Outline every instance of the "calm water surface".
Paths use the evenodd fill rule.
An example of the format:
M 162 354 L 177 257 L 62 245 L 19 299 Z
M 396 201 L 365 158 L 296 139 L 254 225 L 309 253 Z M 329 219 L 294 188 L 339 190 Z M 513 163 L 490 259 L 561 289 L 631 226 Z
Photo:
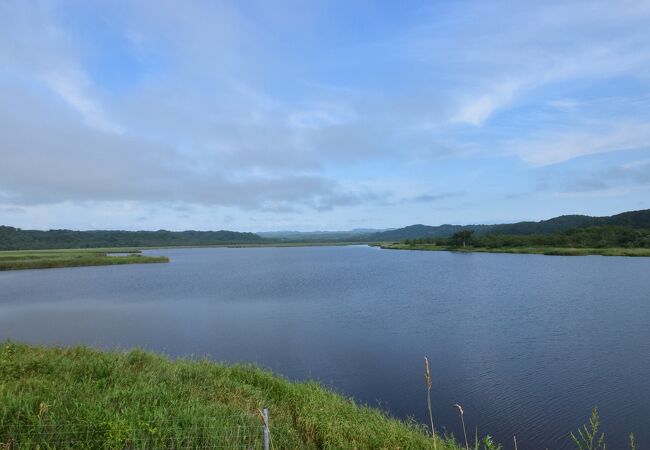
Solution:
M 650 446 L 650 258 L 578 257 L 402 251 L 388 251 L 362 246 L 343 247 L 211 249 L 182 249 L 145 252 L 171 256 L 170 264 L 136 265 L 0 272 L 0 337 L 41 344 L 87 344 L 103 348 L 142 347 L 175 356 L 195 355 L 233 362 L 250 360 L 297 380 L 315 378 L 366 403 L 386 409 L 397 416 L 427 420 L 422 356 L 428 355 L 432 363 L 434 419 L 456 435 L 461 431 L 452 403 L 462 403 L 472 436 L 475 427 L 511 447 L 513 433 L 522 449 L 569 449 L 567 434 L 586 420 L 593 405 L 599 405 L 610 449 L 624 448 L 630 431 L 636 434 L 639 449 Z

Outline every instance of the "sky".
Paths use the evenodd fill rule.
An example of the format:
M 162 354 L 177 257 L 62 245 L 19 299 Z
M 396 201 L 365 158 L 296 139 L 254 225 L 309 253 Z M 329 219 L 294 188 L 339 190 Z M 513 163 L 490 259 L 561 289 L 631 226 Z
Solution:
M 413 224 L 464 224 L 540 220 L 564 214 L 606 215 L 650 206 L 650 0 L 624 1 L 297 1 L 167 1 L 56 1 L 0 0 L 0 224 L 25 228 L 218 230 L 335 230 L 398 227 Z

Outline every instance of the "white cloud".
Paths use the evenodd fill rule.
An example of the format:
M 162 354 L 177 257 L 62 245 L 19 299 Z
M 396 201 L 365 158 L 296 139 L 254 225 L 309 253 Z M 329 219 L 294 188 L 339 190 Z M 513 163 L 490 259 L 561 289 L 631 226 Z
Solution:
M 112 133 L 120 134 L 124 131 L 122 127 L 107 117 L 103 109 L 87 92 L 90 91 L 90 83 L 85 75 L 81 71 L 68 69 L 63 71 L 51 71 L 43 75 L 44 80 L 48 86 L 73 108 L 81 114 L 86 124 L 101 131 Z
M 507 106 L 517 94 L 520 87 L 518 82 L 510 81 L 506 81 L 491 88 L 491 91 L 481 94 L 476 98 L 471 99 L 461 102 L 458 113 L 451 119 L 451 123 L 464 123 L 476 126 L 480 126 L 494 114 L 498 110 Z
M 524 161 L 533 166 L 541 166 L 559 163 L 578 157 L 616 151 L 650 148 L 650 123 L 626 123 L 612 124 L 602 123 L 597 126 L 591 126 L 589 131 L 571 131 L 562 133 L 542 135 L 532 139 L 510 143 L 508 151 L 521 157 Z
M 321 5 L 306 12 L 287 4 L 243 6 L 236 3 L 154 1 L 100 3 L 0 1 L 0 190 L 29 211 L 35 203 L 91 202 L 98 210 L 103 202 L 132 202 L 139 206 L 190 203 L 210 208 L 231 208 L 218 214 L 241 218 L 241 209 L 265 215 L 282 214 L 285 221 L 311 210 L 304 223 L 317 224 L 324 211 L 358 207 L 357 214 L 382 215 L 379 204 L 399 203 L 399 199 L 436 200 L 442 193 L 463 191 L 469 174 L 477 189 L 496 184 L 477 169 L 480 159 L 514 154 L 531 166 L 549 165 L 582 156 L 643 146 L 650 139 L 648 112 L 640 99 L 634 113 L 615 112 L 616 122 L 604 120 L 613 105 L 608 101 L 594 102 L 597 82 L 606 82 L 613 89 L 631 79 L 630 92 L 646 87 L 650 59 L 649 2 L 627 2 L 620 7 L 609 2 L 441 2 L 416 18 L 397 15 L 373 31 L 349 32 L 346 11 L 329 12 Z M 112 77 L 91 64 L 98 61 L 129 79 L 128 91 L 112 90 Z M 578 117 L 574 121 L 548 120 L 550 114 Z M 87 19 L 106 29 L 88 30 Z M 119 66 L 124 61 L 137 61 L 136 67 Z M 635 97 L 627 91 L 608 94 Z M 445 165 L 453 157 L 463 161 Z M 372 206 L 361 212 L 362 202 Z
M 650 19 L 650 2 L 628 2 L 615 6 L 609 2 L 588 1 L 580 2 L 541 2 L 536 4 L 502 1 L 478 3 L 469 8 L 456 4 L 443 9 L 442 25 L 423 28 L 406 39 L 409 56 L 430 67 L 436 80 L 451 80 L 450 87 L 456 93 L 457 105 L 450 118 L 451 123 L 464 123 L 479 127 L 485 124 L 494 114 L 531 101 L 539 101 L 539 94 L 547 87 L 578 80 L 590 81 L 619 76 L 640 76 L 650 70 L 650 35 L 647 24 Z M 445 19 L 454 24 L 452 28 Z

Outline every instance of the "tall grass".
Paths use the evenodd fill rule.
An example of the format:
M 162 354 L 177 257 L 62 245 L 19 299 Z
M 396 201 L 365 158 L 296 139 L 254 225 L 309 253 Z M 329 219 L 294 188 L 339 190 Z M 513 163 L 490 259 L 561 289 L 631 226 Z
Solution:
M 461 420 L 464 435 L 466 450 L 469 450 L 468 442 L 465 424 L 464 419 L 464 411 L 461 405 L 457 403 L 453 405 L 459 412 Z M 516 439 L 515 441 L 515 447 L 516 445 Z
M 427 389 L 427 399 L 428 409 L 431 427 L 431 432 L 433 440 L 434 450 L 436 449 L 436 436 L 434 424 L 432 411 L 431 392 L 432 385 L 429 365 L 428 358 L 424 356 L 425 366 L 425 382 Z
M 588 423 L 579 428 L 576 433 L 571 432 L 569 436 L 576 446 L 577 450 L 606 450 L 605 435 L 600 430 L 600 417 L 598 413 L 598 409 L 594 406 L 590 417 Z M 433 424 L 433 418 L 431 398 L 431 389 L 432 387 L 429 363 L 428 357 L 424 357 L 425 363 L 425 380 L 427 388 L 427 401 L 432 435 L 434 439 L 434 450 L 435 448 L 435 430 Z M 502 450 L 502 445 L 495 443 L 489 435 L 480 440 L 476 431 L 473 450 Z M 469 445 L 464 418 L 464 408 L 457 403 L 452 406 L 458 410 L 461 421 L 465 444 L 464 449 L 469 450 Z M 630 432 L 629 439 L 629 445 L 631 450 L 636 450 L 636 446 L 634 434 Z M 451 440 L 454 449 L 459 450 L 464 447 L 456 443 L 452 435 Z M 517 437 L 513 435 L 514 450 L 518 450 Z
M 101 448 L 166 448 L 261 448 L 263 423 L 258 412 L 265 406 L 269 406 L 271 442 L 274 449 L 412 449 L 468 450 L 468 441 L 461 445 L 451 436 L 443 436 L 414 421 L 400 421 L 379 410 L 358 404 L 313 382 L 293 383 L 271 373 L 249 365 L 228 366 L 204 360 L 169 359 L 139 350 L 127 352 L 102 352 L 84 347 L 65 348 L 32 346 L 7 342 L 0 345 L 0 449 Z M 594 409 L 590 422 L 573 435 L 578 450 L 605 449 L 598 414 Z M 475 436 L 473 450 L 497 450 L 502 448 L 489 435 L 481 439 Z M 425 368 L 428 399 L 432 389 L 431 372 Z M 635 450 L 634 436 L 630 436 L 630 449 Z M 432 420 L 433 403 L 429 402 Z
M 262 425 L 257 411 L 266 405 L 269 409 L 272 441 L 275 449 L 432 449 L 432 442 L 425 426 L 411 421 L 400 421 L 378 410 L 360 405 L 313 382 L 292 383 L 281 377 L 248 365 L 228 366 L 204 360 L 172 360 L 138 350 L 125 353 L 98 351 L 83 347 L 67 348 L 48 348 L 11 343 L 0 344 L 0 442 L 7 448 L 116 448 L 262 448 Z M 437 438 L 437 450 L 455 450 L 459 448 L 452 439 Z

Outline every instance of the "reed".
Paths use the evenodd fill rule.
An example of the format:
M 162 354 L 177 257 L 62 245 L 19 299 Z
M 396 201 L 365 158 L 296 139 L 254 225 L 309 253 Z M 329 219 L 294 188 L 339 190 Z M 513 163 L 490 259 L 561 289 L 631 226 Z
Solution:
M 436 436 L 434 424 L 432 411 L 431 392 L 432 385 L 429 365 L 428 358 L 424 356 L 425 364 L 425 380 L 427 388 L 427 399 L 430 422 L 433 441 L 434 446 L 434 450 L 437 450 L 436 443 Z
M 464 436 L 465 440 L 465 444 L 466 450 L 469 450 L 468 442 L 465 424 L 464 419 L 464 411 L 461 405 L 457 403 L 453 405 L 459 412 L 460 417 L 461 419 Z M 516 439 L 515 442 L 516 444 Z

